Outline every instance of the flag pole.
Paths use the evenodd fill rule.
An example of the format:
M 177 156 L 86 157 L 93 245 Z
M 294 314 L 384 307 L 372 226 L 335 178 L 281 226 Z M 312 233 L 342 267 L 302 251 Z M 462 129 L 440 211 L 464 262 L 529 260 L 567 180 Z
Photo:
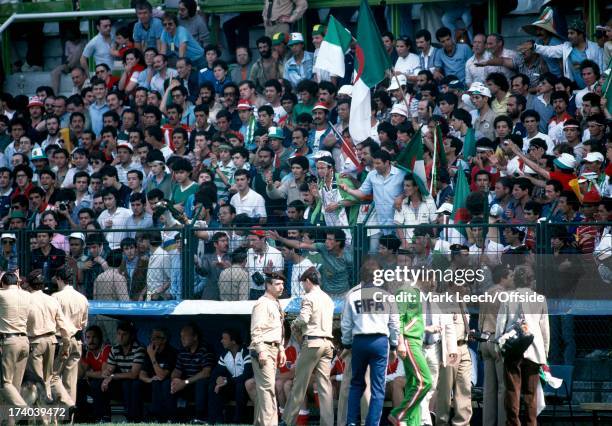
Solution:
M 430 186 L 430 190 L 429 191 L 433 198 L 433 189 L 435 182 L 435 170 L 436 166 L 437 150 L 438 137 L 437 136 L 437 129 L 436 127 L 436 131 L 433 132 L 434 144 L 433 160 L 432 165 L 432 169 Z

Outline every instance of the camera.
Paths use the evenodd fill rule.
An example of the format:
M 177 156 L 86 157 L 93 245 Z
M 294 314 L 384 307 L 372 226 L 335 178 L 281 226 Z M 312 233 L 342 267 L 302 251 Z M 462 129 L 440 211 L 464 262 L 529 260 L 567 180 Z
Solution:
M 482 332 L 478 330 L 471 330 L 469 333 L 469 337 L 479 342 L 487 342 L 490 340 L 491 334 L 490 332 Z
M 254 283 L 258 286 L 263 286 L 265 282 L 265 279 L 263 275 L 259 272 L 255 272 L 255 273 L 251 275 L 251 279 L 252 278 Z
M 62 202 L 59 205 L 59 210 L 61 211 L 65 211 L 67 210 L 67 206 L 66 203 Z

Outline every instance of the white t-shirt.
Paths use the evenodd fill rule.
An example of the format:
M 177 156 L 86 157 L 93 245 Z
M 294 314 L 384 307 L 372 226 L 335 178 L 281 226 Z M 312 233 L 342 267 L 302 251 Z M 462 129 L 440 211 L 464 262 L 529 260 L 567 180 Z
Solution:
M 118 207 L 112 215 L 107 209 L 101 212 L 101 213 L 97 220 L 102 229 L 106 230 L 117 229 L 125 229 L 127 220 L 132 216 L 132 210 L 122 207 Z M 121 241 L 130 235 L 126 232 L 121 231 L 117 232 L 103 232 L 109 244 L 110 249 L 119 249 Z M 105 224 L 107 220 L 112 220 L 112 224 L 111 228 L 107 228 Z
M 244 197 L 242 197 L 239 192 L 232 196 L 230 203 L 236 210 L 236 214 L 244 213 L 253 218 L 267 217 L 264 198 L 258 193 L 250 189 Z

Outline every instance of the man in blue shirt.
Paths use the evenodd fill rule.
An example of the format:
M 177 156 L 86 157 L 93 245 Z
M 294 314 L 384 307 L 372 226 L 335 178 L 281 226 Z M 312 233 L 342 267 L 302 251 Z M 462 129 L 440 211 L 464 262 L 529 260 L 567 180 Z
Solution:
M 106 102 L 106 93 L 107 95 L 106 83 L 102 80 L 96 77 L 93 77 L 91 82 L 93 94 L 96 101 L 89 106 L 89 112 L 92 130 L 97 136 L 99 136 L 103 126 L 103 114 L 110 110 Z
M 311 79 L 313 72 L 314 57 L 313 53 L 304 51 L 304 39 L 302 33 L 292 33 L 288 45 L 292 52 L 292 56 L 286 61 L 284 69 L 284 78 L 290 81 L 294 89 L 300 81 L 306 79 Z
M 163 29 L 162 21 L 158 18 L 152 17 L 152 6 L 148 1 L 144 0 L 137 3 L 135 8 L 138 19 L 134 26 L 133 33 L 133 39 L 136 48 L 142 51 L 148 48 L 155 48 L 159 51 L 161 47 L 161 36 Z
M 394 204 L 395 200 L 403 191 L 403 183 L 405 172 L 391 165 L 391 155 L 382 149 L 372 155 L 374 170 L 370 171 L 359 189 L 351 189 L 345 184 L 340 184 L 339 188 L 344 191 L 353 196 L 362 199 L 369 195 L 373 195 L 374 204 L 376 209 L 375 213 L 378 225 L 385 226 L 394 225 Z M 391 229 L 384 229 L 380 232 L 371 236 L 370 245 L 370 252 L 378 252 L 378 242 L 381 234 L 388 234 L 394 231 Z
M 436 37 L 442 48 L 435 57 L 434 62 L 436 69 L 434 75 L 437 80 L 441 79 L 443 75 L 456 75 L 460 81 L 465 81 L 465 64 L 472 55 L 470 48 L 465 44 L 461 43 L 457 44 L 453 40 L 450 29 L 443 27 L 436 31 Z

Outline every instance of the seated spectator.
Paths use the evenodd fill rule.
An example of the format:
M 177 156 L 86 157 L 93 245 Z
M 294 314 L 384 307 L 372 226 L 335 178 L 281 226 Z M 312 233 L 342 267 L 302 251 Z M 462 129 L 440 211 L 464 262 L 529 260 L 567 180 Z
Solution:
M 210 33 L 205 19 L 198 11 L 198 3 L 194 0 L 181 0 L 178 5 L 178 25 L 187 29 L 193 38 L 202 47 L 208 44 L 210 40 Z
M 122 401 L 127 412 L 126 417 L 129 421 L 138 422 L 142 420 L 142 404 L 141 383 L 139 375 L 146 357 L 146 349 L 136 341 L 136 331 L 131 323 L 122 322 L 117 325 L 117 344 L 112 347 L 106 366 L 103 370 L 101 375 L 103 379 L 92 391 L 94 396 L 94 412 L 102 414 L 101 418 L 111 420 L 110 402 L 112 398 L 117 398 Z
M 229 421 L 236 423 L 243 423 L 248 396 L 244 383 L 253 376 L 250 353 L 247 347 L 242 344 L 242 339 L 236 330 L 227 329 L 222 332 L 221 342 L 224 351 L 220 357 L 212 373 L 209 386 L 209 422 L 213 424 Z M 235 400 L 234 416 L 224 415 L 225 403 L 231 398 Z
M 211 372 L 215 362 L 214 354 L 208 348 L 202 338 L 199 328 L 193 323 L 189 323 L 182 327 L 180 334 L 182 348 L 177 355 L 175 367 L 171 374 L 171 382 L 169 392 L 164 395 L 173 402 L 169 412 L 175 414 L 177 410 L 177 404 L 180 399 L 195 401 L 195 421 L 203 421 L 207 418 L 208 406 L 208 391 Z
M 104 403 L 100 400 L 101 394 L 95 391 L 100 388 L 100 386 L 105 377 L 103 375 L 107 368 L 107 364 L 111 351 L 111 346 L 104 343 L 102 329 L 96 325 L 92 325 L 87 328 L 85 332 L 85 351 L 80 361 L 80 375 L 78 383 L 77 400 L 77 405 L 79 408 L 78 418 L 84 420 L 88 419 L 94 421 L 111 421 L 105 408 Z M 88 395 L 92 397 L 93 403 L 88 402 Z
M 146 349 L 146 355 L 139 374 L 139 379 L 145 384 L 150 385 L 151 404 L 149 410 L 149 414 L 155 419 L 159 421 L 169 420 L 174 408 L 172 403 L 172 399 L 168 397 L 171 387 L 171 379 L 170 375 L 175 369 L 177 358 L 176 350 L 169 343 L 169 333 L 166 328 L 158 327 L 152 328 L 150 343 Z M 141 386 L 143 394 L 148 394 L 147 390 L 145 386 Z

